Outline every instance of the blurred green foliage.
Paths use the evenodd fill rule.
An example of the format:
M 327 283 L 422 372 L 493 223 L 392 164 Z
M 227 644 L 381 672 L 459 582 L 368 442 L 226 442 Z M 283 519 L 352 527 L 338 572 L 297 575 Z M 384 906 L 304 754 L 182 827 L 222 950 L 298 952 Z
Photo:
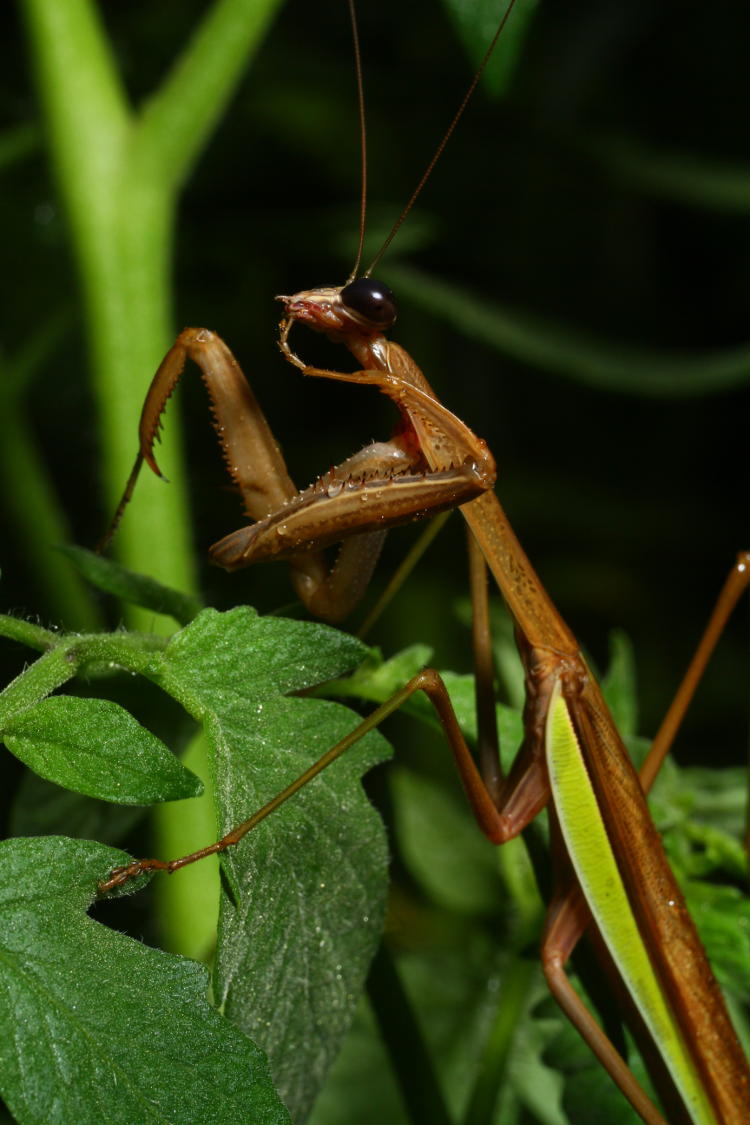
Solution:
M 448 404 L 485 436 L 498 457 L 501 495 L 545 581 L 577 630 L 601 656 L 606 628 L 623 624 L 635 637 L 649 726 L 653 726 L 690 649 L 724 569 L 746 536 L 736 498 L 747 490 L 744 384 L 726 387 L 726 364 L 745 348 L 749 249 L 744 54 L 747 14 L 727 0 L 702 19 L 674 3 L 591 3 L 538 6 L 507 94 L 499 103 L 480 90 L 416 211 L 381 268 L 386 281 L 405 258 L 432 283 L 444 282 L 534 329 L 537 351 L 554 352 L 561 331 L 592 342 L 614 363 L 639 352 L 662 357 L 675 383 L 669 396 L 633 396 L 575 381 L 575 367 L 499 354 L 408 287 L 395 336 L 411 350 Z M 387 407 L 351 387 L 306 385 L 276 355 L 274 294 L 342 278 L 350 265 L 357 207 L 357 139 L 348 25 L 339 5 L 315 6 L 284 4 L 261 52 L 182 195 L 175 240 L 174 328 L 197 322 L 218 330 L 233 347 L 257 389 L 300 483 L 390 425 Z M 0 194 L 4 219 L 2 347 L 7 361 L 50 334 L 50 344 L 24 395 L 25 415 L 73 541 L 91 545 L 110 516 L 100 492 L 100 455 L 67 228 L 45 153 L 34 89 L 12 9 L 4 9 L 6 56 L 0 87 L 6 129 Z M 369 117 L 372 245 L 394 220 L 468 81 L 468 62 L 441 7 L 423 0 L 391 14 L 364 4 L 360 14 Z M 156 8 L 133 5 L 101 8 L 128 91 L 137 106 L 155 88 L 207 5 L 197 0 L 167 0 Z M 236 498 L 226 488 L 197 378 L 185 386 L 196 562 L 208 544 L 241 522 Z M 29 551 L 13 520 L 13 501 L 24 505 L 24 465 L 4 459 L 2 565 L 7 604 L 75 625 L 75 612 L 64 613 L 51 575 L 37 579 Z M 460 536 L 455 530 L 434 551 L 418 587 L 400 599 L 391 628 L 407 639 L 420 634 L 419 599 L 445 604 L 442 582 L 457 590 L 463 581 Z M 202 587 L 221 606 L 245 600 L 272 607 L 288 600 L 282 568 L 264 568 L 230 579 L 203 566 Z M 730 697 L 746 635 L 726 643 L 698 737 L 704 745 L 734 706 Z M 705 384 L 679 399 L 680 356 L 689 367 L 705 359 Z M 732 173 L 734 192 L 717 200 L 716 178 Z M 449 630 L 444 661 L 451 663 L 457 637 Z M 136 371 L 132 380 L 145 388 L 151 371 Z M 711 394 L 712 356 L 721 393 Z M 121 424 L 135 434 L 134 417 Z

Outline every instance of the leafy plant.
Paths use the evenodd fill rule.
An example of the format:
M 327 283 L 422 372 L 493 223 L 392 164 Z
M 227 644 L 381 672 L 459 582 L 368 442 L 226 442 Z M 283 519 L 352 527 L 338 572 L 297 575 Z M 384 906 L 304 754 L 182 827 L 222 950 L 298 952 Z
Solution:
M 9 1107 L 21 1123 L 46 1120 L 55 1104 L 62 1120 L 87 1120 L 101 1113 L 96 1091 L 110 1090 L 113 1120 L 228 1121 L 239 1111 L 256 1120 L 287 1120 L 255 1043 L 268 1054 L 274 1082 L 294 1120 L 306 1120 L 353 1016 L 382 930 L 387 884 L 387 850 L 381 821 L 358 785 L 361 774 L 388 754 L 380 735 L 373 733 L 276 812 L 224 858 L 224 880 L 214 962 L 213 995 L 223 1017 L 205 1003 L 205 973 L 109 930 L 85 915 L 112 868 L 129 860 L 121 851 L 56 835 L 71 824 L 70 799 L 46 799 L 44 837 L 11 839 L 4 845 L 2 937 L 6 1043 L 14 1045 L 0 1080 Z M 80 794 L 79 805 L 103 800 L 141 806 L 195 795 L 201 783 L 119 705 L 94 697 L 49 694 L 74 681 L 99 680 L 104 666 L 142 675 L 176 700 L 205 729 L 220 833 L 276 795 L 355 725 L 356 718 L 336 704 L 298 694 L 368 658 L 355 676 L 329 684 L 329 690 L 382 702 L 426 661 L 424 649 L 411 649 L 384 665 L 352 638 L 322 626 L 259 616 L 244 606 L 224 613 L 206 609 L 168 640 L 134 633 L 61 636 L 13 618 L 0 619 L 3 635 L 43 651 L 0 696 L 0 731 L 7 747 L 40 776 Z M 541 920 L 541 902 L 520 840 L 496 853 L 479 836 L 453 785 L 416 760 L 400 767 L 391 781 L 396 841 L 413 884 L 393 901 L 391 931 L 398 946 L 402 913 L 418 912 L 401 966 L 419 1015 L 411 1027 L 410 1005 L 382 954 L 371 977 L 371 1001 L 391 1052 L 403 1052 L 400 1074 L 411 1107 L 435 1104 L 446 1122 L 468 1110 L 468 1120 L 503 1120 L 511 1105 L 523 1105 L 542 1122 L 595 1119 L 569 1107 L 597 1086 L 597 1113 L 619 1097 L 590 1063 L 581 1076 L 576 1044 L 544 1000 L 543 984 L 528 950 Z M 738 947 L 736 935 L 750 926 L 750 907 L 739 891 L 711 888 L 705 876 L 739 878 L 745 869 L 741 849 L 700 803 L 700 788 L 672 767 L 654 797 L 655 812 L 688 882 L 688 892 L 725 985 L 739 1002 L 750 998 L 750 949 Z M 313 1120 L 400 1119 L 397 1095 L 386 1083 L 359 1088 L 363 1068 L 379 1067 L 377 1037 L 363 1011 Z M 625 649 L 607 686 L 622 723 L 634 712 L 630 663 Z M 474 722 L 471 680 L 446 674 L 461 721 L 470 734 Z M 500 708 L 501 743 L 510 757 L 520 736 L 520 712 Z M 23 834 L 40 801 L 39 785 L 18 802 L 15 827 Z M 740 811 L 742 800 L 729 773 L 718 791 Z M 417 700 L 409 708 L 416 718 L 433 721 L 427 709 Z M 147 1066 L 133 1043 L 148 1043 Z M 542 1056 L 554 1046 L 556 1071 Z M 125 891 L 144 891 L 144 876 Z M 44 1027 L 43 1044 L 29 1029 Z
M 5 618 L 4 633 L 47 651 L 3 692 L 2 734 L 5 745 L 40 776 L 91 798 L 141 805 L 193 796 L 202 788 L 197 778 L 180 767 L 166 747 L 116 704 L 97 699 L 47 693 L 106 664 L 145 676 L 174 698 L 205 728 L 221 824 L 225 830 L 280 791 L 351 727 L 352 715 L 322 700 L 286 697 L 341 673 L 363 654 L 360 643 L 321 626 L 259 617 L 241 607 L 222 615 L 208 609 L 168 641 L 129 633 L 65 637 Z M 386 851 L 382 826 L 357 784 L 358 776 L 386 753 L 381 739 L 373 733 L 340 769 L 327 775 L 311 805 L 306 795 L 275 816 L 272 833 L 258 832 L 256 845 L 226 859 L 232 898 L 223 898 L 213 991 L 231 1022 L 254 1034 L 277 1059 L 275 1077 L 296 1117 L 305 1115 L 346 1026 L 380 935 L 386 888 Z M 88 1070 L 86 1090 L 122 1080 L 149 1100 L 170 1105 L 174 1094 L 159 1087 L 157 1059 L 145 1075 L 132 1043 L 160 1041 L 170 1026 L 174 1031 L 160 1066 L 170 1069 L 175 1059 L 222 1053 L 230 1026 L 214 1012 L 201 1047 L 192 1030 L 207 1010 L 198 975 L 189 1005 L 183 987 L 173 996 L 152 980 L 137 990 L 131 988 L 132 953 L 119 977 L 114 972 L 124 938 L 85 919 L 84 912 L 111 868 L 124 860 L 110 849 L 76 846 L 55 836 L 48 840 L 8 842 L 5 948 L 6 988 L 11 995 L 29 985 L 35 1004 L 51 994 L 50 1053 L 61 1033 L 78 1056 L 68 1077 L 24 1037 L 14 1055 L 15 1081 L 3 1082 L 4 1096 L 20 1121 L 46 1121 L 51 1107 L 63 1097 L 63 1120 L 83 1119 L 77 1103 L 59 1092 L 60 1070 L 83 1103 L 87 1097 L 75 1079 L 79 1069 Z M 191 1087 L 180 1077 L 186 1108 L 169 1108 L 173 1120 L 230 1121 L 238 1106 L 218 1095 L 227 1078 L 199 1067 Z M 95 950 L 76 962 L 76 973 L 60 981 L 59 961 L 71 957 L 64 947 L 53 961 L 45 950 L 57 931 L 56 913 L 64 908 L 70 944 L 89 934 Z M 8 1005 L 7 1042 L 14 1040 L 14 1027 L 32 1028 L 30 1001 Z M 120 1029 L 119 1042 L 108 1052 L 96 1045 L 98 1025 L 111 1010 Z M 32 885 L 21 892 L 21 923 L 11 908 L 22 864 L 27 863 Z M 272 1120 L 286 1119 L 266 1083 L 256 1104 L 277 1106 Z M 61 805 L 59 823 L 48 806 L 47 832 L 65 827 L 70 807 Z M 83 973 L 94 1001 L 89 1012 L 79 1002 Z M 139 1023 L 148 992 L 153 1029 Z M 120 1120 L 133 1120 L 132 1103 L 125 1099 Z M 253 1049 L 237 1034 L 231 1052 Z M 65 870 L 78 856 L 82 871 Z M 153 959 L 168 974 L 169 959 Z M 190 1017 L 178 1034 L 183 1007 Z

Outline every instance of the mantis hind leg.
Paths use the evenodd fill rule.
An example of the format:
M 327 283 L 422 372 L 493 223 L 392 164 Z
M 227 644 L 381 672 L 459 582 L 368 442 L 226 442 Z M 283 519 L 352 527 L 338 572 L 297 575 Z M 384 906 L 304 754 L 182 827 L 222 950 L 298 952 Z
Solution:
M 628 1065 L 579 996 L 572 984 L 565 967 L 583 933 L 591 923 L 590 913 L 579 890 L 571 885 L 570 891 L 557 893 L 549 905 L 541 952 L 543 971 L 551 993 L 570 1022 L 578 1031 L 600 1063 L 607 1071 L 636 1111 L 647 1125 L 665 1125 L 664 1118 L 639 1084 Z
M 640 771 L 640 776 L 644 791 L 648 793 L 671 746 L 715 648 L 728 620 L 741 597 L 750 585 L 750 551 L 741 551 L 738 555 L 724 582 L 698 645 L 652 744 L 649 754 Z

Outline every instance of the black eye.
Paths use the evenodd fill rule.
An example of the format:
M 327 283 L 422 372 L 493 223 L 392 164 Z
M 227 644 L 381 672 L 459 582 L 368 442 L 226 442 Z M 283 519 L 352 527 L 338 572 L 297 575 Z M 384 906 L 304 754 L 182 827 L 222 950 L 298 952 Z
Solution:
M 347 285 L 341 292 L 341 299 L 345 306 L 368 320 L 377 328 L 386 329 L 390 328 L 396 320 L 397 310 L 394 294 L 386 285 L 369 278 L 359 278 Z

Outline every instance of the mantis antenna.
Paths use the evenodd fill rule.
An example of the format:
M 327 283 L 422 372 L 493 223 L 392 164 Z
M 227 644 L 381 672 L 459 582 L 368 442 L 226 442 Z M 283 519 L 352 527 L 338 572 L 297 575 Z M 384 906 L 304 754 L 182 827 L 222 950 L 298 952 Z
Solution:
M 367 194 L 367 142 L 363 76 L 355 0 L 348 0 L 348 6 L 352 33 L 358 104 L 360 143 L 360 206 L 358 246 L 355 261 L 347 281 L 347 285 L 356 278 L 361 262 L 363 250 L 366 224 Z
M 376 255 L 362 276 L 369 277 L 384 255 L 421 193 L 443 153 L 447 144 L 462 116 L 490 60 L 499 38 L 505 27 L 517 0 L 509 0 L 495 33 L 450 123 L 427 165 L 413 192 Z M 355 50 L 355 56 L 359 65 L 358 55 Z

